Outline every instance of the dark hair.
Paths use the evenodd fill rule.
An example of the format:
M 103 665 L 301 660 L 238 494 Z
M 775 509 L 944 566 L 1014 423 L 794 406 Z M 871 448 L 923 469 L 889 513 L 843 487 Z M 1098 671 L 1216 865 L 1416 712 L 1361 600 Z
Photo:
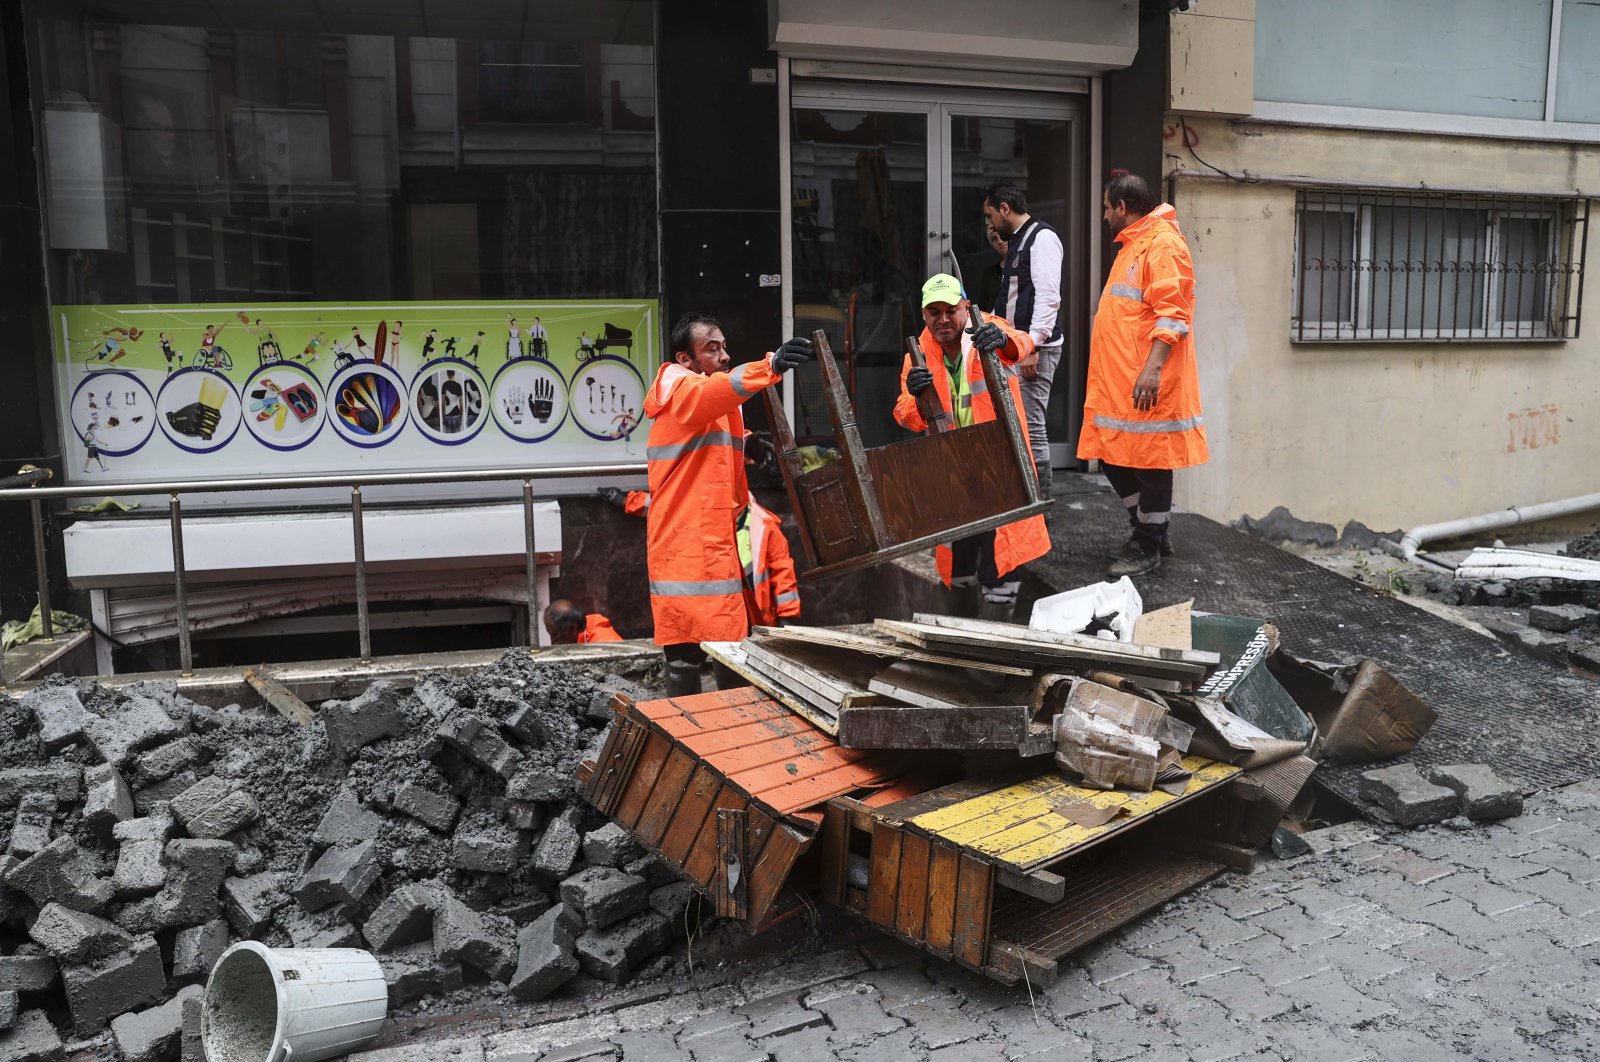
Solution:
M 1113 207 L 1122 202 L 1130 214 L 1137 216 L 1143 216 L 1155 208 L 1157 201 L 1148 184 L 1142 177 L 1128 172 L 1112 177 L 1107 183 L 1104 190 L 1107 202 Z
M 1013 213 L 1021 214 L 1029 212 L 1025 194 L 1017 185 L 1007 182 L 997 182 L 991 184 L 984 190 L 983 199 L 984 204 L 997 208 L 1003 205 L 1009 206 Z
M 698 326 L 704 325 L 710 328 L 720 328 L 720 322 L 711 316 L 691 311 L 683 315 L 672 328 L 665 360 L 672 361 L 677 353 L 681 352 L 693 355 L 694 330 Z
M 553 641 L 562 644 L 569 644 L 576 641 L 578 636 L 586 627 L 587 621 L 583 612 L 570 601 L 559 600 L 546 607 L 545 621 Z

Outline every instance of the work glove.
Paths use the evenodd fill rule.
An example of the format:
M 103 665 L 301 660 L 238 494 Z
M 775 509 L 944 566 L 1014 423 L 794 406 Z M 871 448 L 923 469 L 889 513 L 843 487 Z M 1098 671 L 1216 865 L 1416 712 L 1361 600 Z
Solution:
M 215 408 L 196 401 L 178 410 L 166 413 L 168 420 L 173 429 L 184 435 L 210 441 L 220 421 L 220 412 Z
M 986 322 L 981 326 L 968 330 L 972 337 L 973 345 L 981 351 L 992 354 L 1005 346 L 1006 336 L 999 326 L 991 322 Z
M 625 510 L 627 492 L 619 488 L 608 486 L 596 489 L 598 496 L 607 503 L 614 506 L 620 510 Z
M 784 342 L 773 355 L 771 363 L 773 370 L 780 374 L 787 372 L 810 360 L 812 351 L 811 341 L 805 338 L 795 337 Z
M 920 367 L 911 369 L 908 373 L 906 379 L 906 387 L 909 393 L 914 396 L 919 395 L 933 385 L 933 376 L 929 369 Z
M 745 438 L 745 446 L 744 450 L 746 461 L 760 466 L 775 457 L 777 453 L 771 435 L 765 432 L 753 432 Z

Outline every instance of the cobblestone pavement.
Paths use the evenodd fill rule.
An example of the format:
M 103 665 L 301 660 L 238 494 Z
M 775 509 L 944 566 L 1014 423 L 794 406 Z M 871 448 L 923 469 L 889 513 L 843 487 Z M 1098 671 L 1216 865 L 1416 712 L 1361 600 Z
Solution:
M 745 962 L 726 982 L 697 990 L 688 984 L 513 1031 L 397 1046 L 360 1056 L 361 1062 L 574 1062 L 581 1059 L 808 1062 L 819 1059 L 987 1062 L 1028 1058 L 1218 1060 L 1600 1059 L 1600 780 L 1533 796 L 1523 817 L 1487 827 L 1460 820 L 1411 832 L 1355 822 L 1310 834 L 1315 854 L 1214 881 L 1085 950 L 1052 987 L 1007 989 L 885 938 L 776 963 Z

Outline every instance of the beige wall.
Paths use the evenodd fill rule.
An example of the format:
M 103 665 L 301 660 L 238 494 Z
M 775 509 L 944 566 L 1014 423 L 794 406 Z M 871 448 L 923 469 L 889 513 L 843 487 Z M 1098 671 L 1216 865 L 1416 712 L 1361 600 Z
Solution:
M 1596 491 L 1600 486 L 1600 300 L 1592 274 L 1600 270 L 1600 242 L 1591 237 L 1583 338 L 1555 344 L 1445 343 L 1310 345 L 1289 342 L 1294 263 L 1295 188 L 1279 181 L 1247 184 L 1179 177 L 1173 199 L 1193 253 L 1197 282 L 1195 336 L 1212 462 L 1178 475 L 1178 504 L 1224 520 L 1285 505 L 1301 518 L 1342 524 L 1348 518 L 1384 530 Z M 1313 178 L 1524 192 L 1600 189 L 1600 147 L 1382 132 L 1318 129 L 1188 116 L 1193 150 L 1220 169 Z M 1167 170 L 1204 168 L 1185 146 L 1174 116 L 1166 126 Z

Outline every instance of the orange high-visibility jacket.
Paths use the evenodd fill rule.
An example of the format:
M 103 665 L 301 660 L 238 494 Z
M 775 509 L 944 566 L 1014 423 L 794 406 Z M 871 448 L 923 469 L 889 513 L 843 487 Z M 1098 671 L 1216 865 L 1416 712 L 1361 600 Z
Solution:
M 745 569 L 745 578 L 752 591 L 749 621 L 753 625 L 774 625 L 782 618 L 796 618 L 802 613 L 794 562 L 779 517 L 759 505 L 751 495 L 747 525 L 751 539 L 752 564 Z M 648 491 L 630 491 L 625 498 L 624 511 L 631 515 L 647 516 L 652 498 Z
M 997 529 L 995 547 L 997 571 L 1002 576 L 1028 562 L 1050 552 L 1050 540 L 1043 515 L 1035 515 Z M 983 375 L 982 361 L 972 346 L 970 335 L 962 332 L 962 370 L 968 383 L 974 424 L 996 420 L 994 404 Z M 944 366 L 943 350 L 926 327 L 918 338 L 924 357 L 932 373 L 934 386 L 946 411 L 953 415 L 950 381 Z M 911 360 L 908 354 L 903 361 L 900 393 L 894 408 L 895 419 L 908 430 L 925 432 L 927 425 L 905 383 L 911 367 Z M 1007 343 L 998 353 L 1000 362 L 1010 365 L 1033 353 L 1035 347 L 1032 339 L 1000 317 L 988 315 L 987 320 L 998 324 L 1007 335 Z M 949 545 L 939 545 L 935 551 L 936 566 L 946 586 L 951 583 L 952 557 Z M 1008 373 L 1009 389 L 1026 439 L 1027 431 L 1019 378 Z
M 1174 208 L 1164 203 L 1123 229 L 1116 237 L 1121 246 L 1100 299 L 1093 326 L 1084 413 L 1078 456 L 1136 469 L 1175 469 L 1206 463 L 1208 454 L 1191 326 L 1194 304 L 1194 277 L 1190 253 L 1178 227 Z M 1156 406 L 1143 412 L 1134 408 L 1132 396 L 1134 385 L 1156 338 L 1173 346 L 1163 368 Z
M 616 632 L 608 618 L 601 614 L 586 614 L 586 629 L 580 634 L 578 639 L 579 643 L 589 643 L 623 641 L 622 635 Z
M 656 645 L 741 640 L 749 632 L 736 534 L 736 517 L 749 501 L 744 458 L 745 429 L 740 406 L 747 398 L 779 381 L 770 356 L 737 366 L 730 371 L 703 376 L 675 363 L 663 364 L 644 401 L 644 412 L 654 419 L 647 440 L 648 481 L 651 498 L 647 516 L 647 560 Z
M 751 589 L 751 624 L 774 626 L 782 619 L 798 618 L 801 612 L 800 598 L 794 563 L 779 517 L 761 506 L 751 496 L 747 526 L 750 537 L 752 562 L 745 570 L 745 577 Z

